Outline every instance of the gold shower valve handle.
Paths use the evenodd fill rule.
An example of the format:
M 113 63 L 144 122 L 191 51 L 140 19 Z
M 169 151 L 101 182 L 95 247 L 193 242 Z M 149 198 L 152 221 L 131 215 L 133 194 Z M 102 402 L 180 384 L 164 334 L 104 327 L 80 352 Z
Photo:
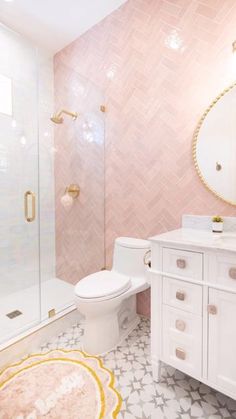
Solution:
M 24 195 L 24 208 L 25 218 L 27 222 L 33 222 L 35 219 L 36 212 L 35 207 L 35 202 L 36 200 L 35 195 L 34 193 L 30 191 L 26 191 Z M 31 210 L 29 204 L 31 200 Z
M 80 192 L 80 187 L 76 184 L 71 184 L 67 187 L 65 192 L 74 199 L 75 199 L 79 196 Z
M 106 112 L 106 106 L 105 105 L 101 105 L 100 107 L 100 111 L 104 113 Z

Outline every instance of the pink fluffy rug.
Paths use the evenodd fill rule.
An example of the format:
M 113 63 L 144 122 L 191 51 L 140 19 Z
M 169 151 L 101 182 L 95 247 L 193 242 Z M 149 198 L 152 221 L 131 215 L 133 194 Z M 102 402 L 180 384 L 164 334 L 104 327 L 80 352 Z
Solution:
M 112 373 L 104 367 L 100 359 L 95 357 L 90 356 L 80 351 L 73 351 L 55 350 L 45 354 L 33 355 L 16 364 L 10 366 L 1 372 L 0 377 L 0 419 L 34 419 L 38 418 L 53 419 L 87 419 L 116 418 L 121 406 L 121 397 L 114 387 L 114 377 Z

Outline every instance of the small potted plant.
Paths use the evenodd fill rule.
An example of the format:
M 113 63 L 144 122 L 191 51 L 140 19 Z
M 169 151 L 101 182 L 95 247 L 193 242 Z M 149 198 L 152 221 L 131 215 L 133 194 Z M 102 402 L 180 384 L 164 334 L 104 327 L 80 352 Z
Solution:
M 216 216 L 212 217 L 212 230 L 213 232 L 222 233 L 223 231 L 223 218 L 219 216 Z

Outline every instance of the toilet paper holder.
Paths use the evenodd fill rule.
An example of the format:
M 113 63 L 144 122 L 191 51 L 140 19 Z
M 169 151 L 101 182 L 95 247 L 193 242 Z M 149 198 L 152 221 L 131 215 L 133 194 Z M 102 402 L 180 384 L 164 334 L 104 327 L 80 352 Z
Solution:
M 147 267 L 151 268 L 151 250 L 148 250 L 144 255 L 143 259 L 144 265 L 149 266 Z

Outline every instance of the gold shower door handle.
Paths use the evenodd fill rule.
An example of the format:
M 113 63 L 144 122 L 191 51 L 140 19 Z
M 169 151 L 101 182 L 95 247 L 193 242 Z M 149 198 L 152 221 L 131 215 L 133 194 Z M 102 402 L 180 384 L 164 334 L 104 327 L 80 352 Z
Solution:
M 24 195 L 24 206 L 25 218 L 27 222 L 33 222 L 35 219 L 35 199 L 36 201 L 35 195 L 34 193 L 30 191 L 26 191 Z

